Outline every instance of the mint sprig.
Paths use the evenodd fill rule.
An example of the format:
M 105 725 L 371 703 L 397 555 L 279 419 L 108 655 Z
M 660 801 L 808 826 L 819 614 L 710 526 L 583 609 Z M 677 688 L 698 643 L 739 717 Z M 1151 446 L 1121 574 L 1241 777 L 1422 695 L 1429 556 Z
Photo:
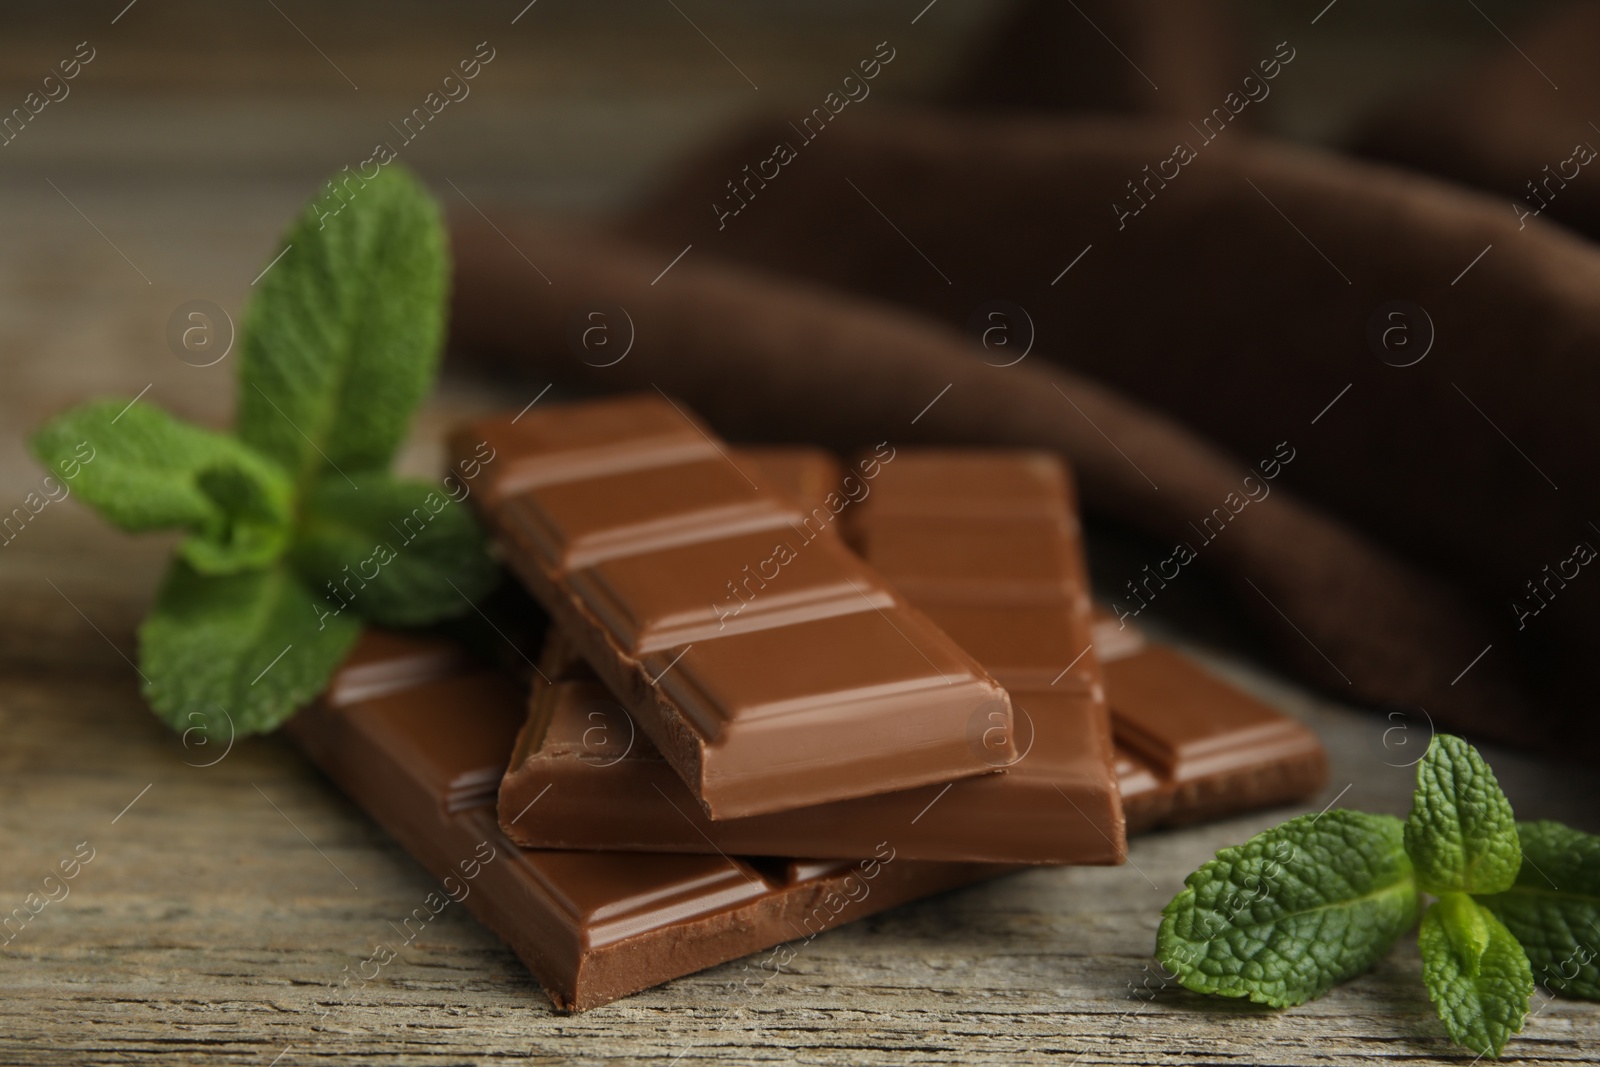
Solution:
M 1339 809 L 1291 820 L 1217 856 L 1187 878 L 1186 887 L 1164 910 L 1155 954 L 1185 988 L 1285 1007 L 1301 1003 L 1376 964 L 1402 934 L 1416 924 L 1423 893 L 1439 898 L 1423 913 L 1419 935 L 1425 986 L 1452 1040 L 1495 1058 L 1526 1020 L 1535 981 L 1564 996 L 1600 997 L 1600 838 L 1549 822 L 1516 824 L 1509 801 L 1479 752 L 1460 738 L 1440 734 L 1419 763 L 1412 811 L 1407 821 Z
M 130 533 L 175 527 L 187 532 L 140 633 L 140 670 L 148 703 L 172 727 L 255 733 L 273 729 L 321 690 L 367 621 L 394 626 L 422 626 L 463 612 L 493 587 L 498 577 L 473 516 L 441 488 L 393 478 L 386 472 L 435 376 L 444 329 L 448 271 L 446 243 L 437 205 L 406 171 L 392 163 L 371 180 L 345 183 L 348 203 L 331 223 L 309 206 L 291 229 L 244 317 L 235 433 L 216 433 L 179 420 L 147 403 L 112 398 L 86 404 L 52 420 L 30 439 L 35 456 L 52 468 L 93 450 L 73 488 L 106 519 Z

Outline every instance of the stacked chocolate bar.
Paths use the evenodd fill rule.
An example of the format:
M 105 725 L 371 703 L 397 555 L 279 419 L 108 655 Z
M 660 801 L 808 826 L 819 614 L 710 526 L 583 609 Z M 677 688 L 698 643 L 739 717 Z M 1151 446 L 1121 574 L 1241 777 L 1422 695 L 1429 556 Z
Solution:
M 896 449 L 885 443 L 847 467 L 817 449 L 734 450 L 669 399 L 648 395 L 527 411 L 465 427 L 453 443 L 462 460 L 483 465 L 475 498 L 511 569 L 554 619 L 529 694 L 511 674 L 482 667 L 448 643 L 368 634 L 320 702 L 292 721 L 291 733 L 318 765 L 437 875 L 472 878 L 466 904 L 512 946 L 562 1010 L 578 1010 L 913 899 L 1034 864 L 1117 864 L 1125 858 L 1125 832 L 1303 798 L 1324 782 L 1324 752 L 1306 728 L 1092 610 L 1071 480 L 1057 457 L 1036 453 Z

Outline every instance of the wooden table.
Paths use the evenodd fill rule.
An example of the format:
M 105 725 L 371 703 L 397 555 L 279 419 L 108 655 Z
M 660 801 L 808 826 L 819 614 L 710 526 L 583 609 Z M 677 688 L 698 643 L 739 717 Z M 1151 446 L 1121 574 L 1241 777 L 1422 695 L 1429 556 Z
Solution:
M 0 954 L 0 1063 L 607 1062 L 709 1063 L 1326 1062 L 1330 1060 L 1469 1060 L 1448 1043 L 1424 996 L 1415 947 L 1402 947 L 1370 973 L 1291 1013 L 1196 997 L 1161 981 L 1150 954 L 1160 909 L 1206 857 L 1293 813 L 1278 810 L 1136 841 L 1126 868 L 1036 870 L 903 908 L 817 937 L 755 995 L 729 992 L 739 961 L 577 1017 L 559 1018 L 516 959 L 462 910 L 448 910 L 370 986 L 345 994 L 337 984 L 432 888 L 422 869 L 279 738 L 243 740 L 225 755 L 185 746 L 142 707 L 127 656 L 172 540 L 124 538 L 72 501 L 51 505 L 0 553 L 0 908 L 8 913 L 83 841 L 94 854 L 63 900 L 47 905 Z M 623 28 L 542 3 L 513 27 L 501 5 L 467 4 L 448 17 L 414 4 L 374 10 L 348 23 L 287 3 L 294 17 L 146 0 L 110 22 L 122 2 L 80 24 L 35 17 L 5 39 L 0 91 L 18 95 L 85 36 L 100 50 L 73 89 L 0 157 L 0 490 L 7 508 L 38 480 L 20 438 L 47 415 L 91 394 L 135 395 L 217 425 L 232 407 L 231 363 L 200 369 L 176 360 L 162 337 L 169 312 L 187 299 L 208 298 L 238 314 L 283 222 L 323 176 L 353 158 L 445 68 L 488 35 L 501 50 L 477 91 L 409 160 L 450 200 L 449 179 L 475 201 L 584 213 L 612 205 L 713 124 L 748 106 L 747 87 L 670 8 Z M 804 98 L 890 31 L 909 41 L 899 93 L 925 91 L 978 16 L 951 3 L 911 27 L 830 4 L 820 21 L 792 8 L 771 23 L 695 6 L 699 26 L 762 80 L 764 99 Z M 1404 814 L 1427 725 L 1334 706 L 1241 661 L 1208 658 L 1216 667 L 1317 728 L 1333 753 L 1333 785 L 1315 801 Z M 1594 776 L 1493 749 L 1489 754 L 1521 816 L 1561 818 L 1594 831 L 1600 795 Z M 1600 1057 L 1600 1006 L 1544 998 L 1507 1058 L 1555 1063 Z M 432 470 L 441 428 L 460 413 L 510 401 L 482 384 L 450 382 L 422 419 L 405 465 Z
M 1163 983 L 1150 954 L 1161 907 L 1210 854 L 1294 813 L 1271 811 L 1135 841 L 1125 868 L 1035 870 L 896 910 L 819 936 L 754 994 L 731 992 L 745 964 L 737 961 L 576 1017 L 559 1017 L 514 956 L 463 911 L 447 910 L 370 986 L 346 992 L 338 984 L 434 886 L 425 871 L 279 738 L 242 740 L 227 755 L 184 746 L 143 708 L 126 667 L 121 673 L 17 672 L 0 681 L 2 905 L 8 909 L 85 840 L 94 853 L 62 901 L 48 905 L 1 954 L 0 1061 L 57 1063 L 586 1062 L 633 1060 L 681 1064 L 754 1062 L 871 1063 L 1163 1062 L 1320 1063 L 1333 1059 L 1460 1060 L 1429 1009 L 1413 944 L 1323 999 L 1287 1013 L 1197 996 Z M 1308 809 L 1330 802 L 1402 815 L 1409 806 L 1413 760 L 1427 737 L 1425 722 L 1391 721 L 1315 699 L 1239 664 L 1212 659 L 1217 668 L 1317 727 L 1333 754 L 1333 783 Z M 1488 753 L 1520 815 L 1593 823 L 1598 791 L 1592 777 L 1493 749 Z M 1600 1007 L 1538 994 L 1535 1015 L 1507 1054 L 1522 1062 L 1591 1060 L 1600 1048 Z M 77 642 L 104 643 L 81 618 Z

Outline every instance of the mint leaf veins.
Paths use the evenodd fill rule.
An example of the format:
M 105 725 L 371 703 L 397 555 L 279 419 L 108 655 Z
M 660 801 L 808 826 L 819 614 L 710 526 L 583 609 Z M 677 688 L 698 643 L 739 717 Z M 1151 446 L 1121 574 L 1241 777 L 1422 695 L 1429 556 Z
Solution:
M 1518 832 L 1524 858 L 1514 884 L 1503 892 L 1482 897 L 1479 902 L 1501 920 L 1522 945 L 1530 959 L 1535 980 L 1553 992 L 1572 997 L 1600 999 L 1600 838 L 1550 821 L 1518 823 Z
M 1405 827 L 1405 844 L 1415 866 L 1420 887 L 1436 895 L 1449 892 L 1496 893 L 1512 886 L 1522 860 L 1512 808 L 1493 774 L 1475 748 L 1457 736 L 1438 735 L 1419 764 L 1412 810 Z
M 1509 1037 L 1522 1029 L 1534 984 L 1529 959 L 1515 936 L 1489 911 L 1464 892 L 1447 892 L 1425 913 L 1419 933 L 1424 982 L 1429 995 L 1452 1038 L 1476 1052 L 1498 1057 Z
M 266 276 L 244 319 L 236 432 L 241 440 L 281 463 L 301 489 L 342 470 L 358 486 L 364 473 L 386 470 L 407 431 L 414 410 L 433 386 L 443 336 L 448 268 L 445 237 L 437 206 L 407 173 L 390 165 L 354 192 L 347 209 L 327 220 L 310 204 L 284 238 L 289 253 Z
M 158 408 L 114 399 L 88 403 L 55 419 L 35 433 L 30 443 L 36 454 L 50 466 L 69 460 L 81 444 L 89 449 L 75 479 L 74 489 L 106 518 L 127 531 L 179 527 L 191 532 L 179 552 L 202 572 L 218 574 L 266 564 L 284 552 L 291 525 L 291 484 L 283 469 L 231 436 L 215 433 L 178 420 Z
M 322 616 L 318 599 L 293 569 L 283 563 L 226 576 L 202 576 L 182 560 L 173 561 L 151 612 L 140 628 L 140 668 L 149 680 L 143 691 L 157 714 L 179 729 L 203 728 L 207 737 L 230 737 L 228 721 L 240 735 L 269 730 L 318 694 L 360 633 L 360 620 L 354 613 Z
M 1279 1007 L 1297 1005 L 1324 993 L 1334 984 L 1369 969 L 1417 919 L 1418 897 L 1398 818 L 1337 809 L 1318 815 L 1302 816 L 1260 834 L 1238 847 L 1224 849 L 1187 879 L 1185 889 L 1165 908 L 1157 940 L 1156 956 L 1189 990 L 1240 997 Z

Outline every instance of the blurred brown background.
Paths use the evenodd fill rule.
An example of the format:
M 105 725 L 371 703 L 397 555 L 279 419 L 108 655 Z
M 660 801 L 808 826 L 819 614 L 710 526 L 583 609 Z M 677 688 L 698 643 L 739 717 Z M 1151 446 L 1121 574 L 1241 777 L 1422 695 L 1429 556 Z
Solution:
M 885 101 L 942 99 L 1020 7 L 1000 0 L 873 1 L 571 0 L 306 4 L 284 0 L 219 5 L 190 0 L 117 1 L 9 9 L 0 19 L 0 108 L 13 108 L 85 40 L 95 57 L 0 153 L 0 500 L 22 499 L 40 475 L 22 440 L 45 417 L 91 395 L 140 393 L 180 415 L 218 426 L 230 417 L 233 381 L 229 360 L 201 369 L 176 359 L 165 340 L 168 317 L 186 300 L 209 299 L 237 318 L 283 224 L 332 171 L 359 162 L 480 41 L 495 51 L 467 98 L 448 107 L 402 154 L 453 211 L 532 209 L 558 216 L 600 215 L 626 203 L 692 147 L 745 113 L 807 109 L 878 40 L 892 40 L 898 57 L 872 87 Z M 1315 31 L 1315 43 L 1251 117 L 1258 131 L 1337 146 L 1377 104 L 1505 44 L 1503 35 L 1550 5 L 1499 0 L 1389 4 L 1371 0 L 1256 1 L 1238 6 L 1244 55 L 1268 54 L 1278 40 Z M 131 654 L 132 633 L 170 542 L 156 536 L 132 544 L 70 502 L 52 506 L 0 552 L 0 590 L 14 606 L 0 641 L 0 662 L 123 669 L 123 659 L 85 627 L 85 616 Z M 1076 85 L 1134 81 L 1127 63 L 1084 17 L 1073 45 Z M 436 461 L 429 444 L 451 412 L 490 401 L 479 386 L 449 382 L 407 462 L 425 469 Z

